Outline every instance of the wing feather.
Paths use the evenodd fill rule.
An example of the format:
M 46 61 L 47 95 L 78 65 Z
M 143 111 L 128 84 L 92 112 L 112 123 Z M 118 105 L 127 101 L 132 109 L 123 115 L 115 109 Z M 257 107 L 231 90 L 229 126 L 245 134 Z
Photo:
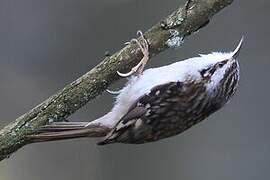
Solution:
M 155 111 L 155 109 L 153 109 L 155 105 L 159 105 L 162 100 L 167 97 L 167 94 L 170 93 L 170 89 L 173 88 L 181 88 L 181 83 L 179 82 L 170 82 L 168 83 L 156 86 L 155 87 L 151 89 L 150 93 L 146 94 L 141 97 L 135 102 L 133 104 L 130 108 L 129 110 L 120 120 L 106 137 L 104 140 L 97 144 L 102 145 L 115 142 L 119 136 L 120 136 L 127 131 L 132 127 L 134 127 L 136 123 L 138 120 L 142 121 L 146 120 L 148 115 L 151 110 Z

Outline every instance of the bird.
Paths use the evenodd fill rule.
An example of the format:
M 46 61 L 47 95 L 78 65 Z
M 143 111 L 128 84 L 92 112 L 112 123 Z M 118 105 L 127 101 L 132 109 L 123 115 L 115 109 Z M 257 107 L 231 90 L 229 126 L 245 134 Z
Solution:
M 88 128 L 101 125 L 109 128 L 110 130 L 102 141 L 98 142 L 98 145 L 104 145 L 114 143 L 139 144 L 147 143 L 174 136 L 183 132 L 202 121 L 215 112 L 219 110 L 227 104 L 238 88 L 240 73 L 238 58 L 243 42 L 243 36 L 235 49 L 230 52 L 214 52 L 207 54 L 200 54 L 196 57 L 190 58 L 157 68 L 144 69 L 149 59 L 149 43 L 141 31 L 137 31 L 141 40 L 133 39 L 128 43 L 134 43 L 138 46 L 142 53 L 143 57 L 140 62 L 127 73 L 117 72 L 118 75 L 128 79 L 127 83 L 122 89 L 117 92 L 107 90 L 112 94 L 117 94 L 116 100 L 112 110 L 103 116 L 91 122 L 59 122 L 44 126 L 40 132 L 30 137 L 39 140 L 55 140 L 76 137 L 84 137 L 87 129 Z

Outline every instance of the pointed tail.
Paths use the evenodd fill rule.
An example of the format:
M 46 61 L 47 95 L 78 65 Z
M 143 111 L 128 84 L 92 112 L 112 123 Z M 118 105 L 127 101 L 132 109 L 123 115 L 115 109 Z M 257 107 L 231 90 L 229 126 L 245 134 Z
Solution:
M 110 130 L 110 128 L 104 126 L 99 123 L 94 123 L 87 126 L 86 127 L 87 122 L 59 122 L 48 125 L 42 127 L 32 134 L 27 136 L 26 138 L 31 142 L 41 142 L 52 141 L 68 139 L 76 138 L 89 137 L 102 137 L 106 135 Z

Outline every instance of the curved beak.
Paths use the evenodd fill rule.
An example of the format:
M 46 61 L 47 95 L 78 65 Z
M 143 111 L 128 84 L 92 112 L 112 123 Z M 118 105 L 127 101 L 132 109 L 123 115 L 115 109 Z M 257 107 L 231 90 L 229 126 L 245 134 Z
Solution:
M 242 45 L 244 40 L 244 36 L 242 36 L 240 41 L 238 45 L 235 49 L 232 54 L 233 59 L 235 59 L 239 56 L 241 48 L 242 48 Z

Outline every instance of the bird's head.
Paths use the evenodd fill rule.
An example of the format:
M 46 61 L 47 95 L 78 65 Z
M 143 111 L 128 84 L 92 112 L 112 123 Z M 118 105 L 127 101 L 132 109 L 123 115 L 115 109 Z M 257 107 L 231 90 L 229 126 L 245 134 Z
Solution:
M 238 83 L 239 77 L 239 66 L 237 60 L 237 58 L 240 52 L 243 42 L 243 37 L 242 37 L 238 45 L 235 49 L 234 51 L 226 53 L 216 52 L 214 52 L 210 54 L 200 54 L 200 57 L 194 58 L 190 61 L 189 60 L 189 65 L 191 65 L 194 73 L 194 70 L 198 72 L 199 72 L 201 78 L 207 81 L 207 88 L 210 89 L 215 89 L 221 85 L 221 83 L 229 83 L 225 85 L 228 86 L 234 82 Z
M 243 42 L 243 37 L 242 37 L 238 45 L 233 52 L 224 53 L 218 52 L 214 52 L 210 54 L 200 54 L 200 55 L 199 59 L 197 59 L 197 61 L 198 65 L 194 65 L 197 66 L 198 70 L 203 78 L 209 78 L 213 80 L 217 80 L 219 79 L 221 80 L 226 74 L 226 72 L 230 71 L 234 71 L 235 68 L 238 68 L 237 58 L 240 52 Z

